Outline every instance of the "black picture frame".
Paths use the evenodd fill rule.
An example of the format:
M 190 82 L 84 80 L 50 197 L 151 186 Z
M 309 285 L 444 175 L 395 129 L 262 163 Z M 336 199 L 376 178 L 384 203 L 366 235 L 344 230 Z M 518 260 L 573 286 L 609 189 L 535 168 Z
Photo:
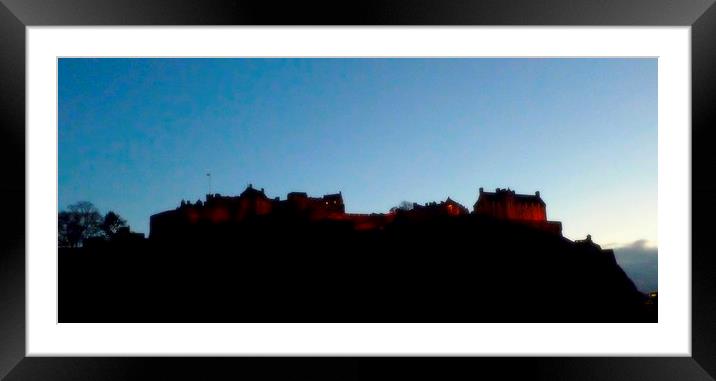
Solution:
M 495 370 L 506 378 L 565 380 L 713 380 L 716 375 L 716 261 L 709 237 L 716 205 L 712 200 L 716 190 L 712 169 L 716 168 L 716 151 L 711 146 L 715 133 L 709 124 L 716 112 L 716 12 L 713 0 L 670 1 L 666 0 L 552 0 L 539 2 L 530 0 L 476 1 L 467 0 L 444 2 L 426 0 L 333 2 L 325 1 L 288 2 L 284 4 L 255 0 L 220 0 L 209 2 L 182 0 L 0 0 L 0 115 L 2 119 L 2 179 L 0 183 L 3 205 L 0 240 L 0 376 L 12 380 L 43 379 L 63 380 L 106 379 L 160 379 L 175 378 L 209 379 L 255 373 L 265 377 L 353 379 L 380 377 L 405 378 L 405 371 L 435 376 L 480 376 Z M 41 25 L 508 25 L 690 26 L 692 34 L 691 50 L 692 106 L 692 357 L 526 357 L 451 359 L 402 359 L 391 361 L 387 370 L 385 359 L 355 358 L 266 359 L 262 358 L 57 358 L 25 357 L 25 59 L 26 27 Z

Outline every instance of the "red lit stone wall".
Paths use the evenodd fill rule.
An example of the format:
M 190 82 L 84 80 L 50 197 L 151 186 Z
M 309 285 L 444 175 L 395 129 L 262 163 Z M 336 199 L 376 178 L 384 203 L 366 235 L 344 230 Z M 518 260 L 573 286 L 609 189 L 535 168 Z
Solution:
M 213 223 L 220 223 L 229 221 L 230 217 L 229 212 L 226 207 L 222 206 L 217 206 L 207 209 L 208 215 L 208 219 Z
M 496 202 L 490 199 L 489 200 L 480 198 L 478 202 L 476 210 L 477 213 L 491 216 L 495 218 L 502 219 L 508 219 L 507 209 L 505 204 Z
M 500 219 L 531 221 L 546 221 L 546 207 L 538 202 L 522 202 L 511 197 L 497 200 L 491 199 L 482 199 L 478 201 L 477 208 L 477 213 L 488 215 Z
M 395 214 L 390 214 L 386 215 L 382 214 L 345 214 L 345 219 L 352 221 L 355 229 L 361 231 L 378 229 L 390 222 L 395 218 Z
M 508 219 L 531 221 L 546 221 L 546 208 L 538 203 L 529 203 L 513 202 L 507 205 L 507 215 Z
M 255 198 L 256 199 L 246 198 L 240 200 L 236 217 L 237 220 L 242 220 L 251 216 L 261 215 L 265 215 L 271 213 L 273 205 L 269 199 Z

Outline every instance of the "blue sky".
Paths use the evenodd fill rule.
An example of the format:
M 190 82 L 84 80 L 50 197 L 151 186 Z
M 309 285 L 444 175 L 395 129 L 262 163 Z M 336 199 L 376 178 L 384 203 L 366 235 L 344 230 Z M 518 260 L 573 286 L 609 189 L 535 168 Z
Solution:
M 657 245 L 657 59 L 69 59 L 59 59 L 59 208 L 84 199 L 92 202 L 103 212 L 114 210 L 127 219 L 133 230 L 148 233 L 149 215 L 176 207 L 181 199 L 200 200 L 208 190 L 207 171 L 212 173 L 212 192 L 230 195 L 238 194 L 250 183 L 266 189 L 268 196 L 284 198 L 292 190 L 317 195 L 342 191 L 348 212 L 383 212 L 405 200 L 421 203 L 452 198 L 472 209 L 480 186 L 490 190 L 509 187 L 522 194 L 540 190 L 550 219 L 562 221 L 566 237 L 580 240 L 588 233 L 602 245 L 617 246 L 639 241 Z

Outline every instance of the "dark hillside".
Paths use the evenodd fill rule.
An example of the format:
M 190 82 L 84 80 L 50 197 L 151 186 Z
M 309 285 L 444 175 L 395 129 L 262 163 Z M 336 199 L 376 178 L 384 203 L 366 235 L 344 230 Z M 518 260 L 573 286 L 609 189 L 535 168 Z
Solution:
M 611 250 L 602 250 L 590 242 L 572 242 L 560 236 L 516 224 L 470 214 L 457 217 L 435 218 L 419 221 L 397 218 L 380 230 L 354 231 L 350 225 L 334 221 L 314 223 L 265 219 L 184 233 L 179 236 L 131 243 L 107 243 L 79 249 L 60 249 L 59 322 L 613 322 L 656 321 L 656 311 L 646 308 L 644 297 L 616 263 Z

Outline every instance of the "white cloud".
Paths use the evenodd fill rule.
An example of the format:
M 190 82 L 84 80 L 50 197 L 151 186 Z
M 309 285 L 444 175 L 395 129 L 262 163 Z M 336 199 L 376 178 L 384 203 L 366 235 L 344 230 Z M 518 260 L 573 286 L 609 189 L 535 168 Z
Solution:
M 658 248 L 654 244 L 647 240 L 641 239 L 625 245 L 616 245 L 612 246 L 618 263 L 636 285 L 640 291 L 646 292 L 658 290 Z

